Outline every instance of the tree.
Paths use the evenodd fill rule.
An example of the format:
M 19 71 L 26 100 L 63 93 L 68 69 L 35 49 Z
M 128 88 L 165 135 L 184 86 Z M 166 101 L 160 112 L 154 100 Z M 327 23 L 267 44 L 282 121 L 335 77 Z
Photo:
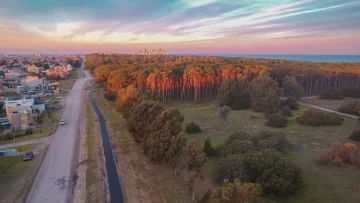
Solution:
M 219 184 L 230 182 L 232 182 L 237 178 L 242 179 L 244 175 L 244 172 L 242 167 L 243 163 L 243 156 L 239 154 L 235 154 L 223 158 L 220 160 L 218 168 L 216 172 L 216 176 L 215 181 Z
M 137 89 L 136 89 L 134 85 L 130 85 L 129 87 L 123 88 L 118 91 L 118 95 L 117 97 L 118 99 L 116 105 L 116 109 L 121 112 L 125 111 L 131 108 L 131 104 L 132 106 L 134 99 L 135 101 L 139 94 L 139 93 Z M 130 100 L 131 101 L 130 103 L 126 102 Z
M 285 76 L 282 81 L 284 88 L 284 92 L 286 96 L 293 96 L 297 99 L 299 99 L 304 95 L 304 91 L 302 87 L 297 82 L 295 78 L 290 76 Z
M 191 123 L 187 123 L 185 127 L 185 130 L 183 130 L 187 133 L 196 133 L 201 132 L 201 129 L 199 125 L 193 122 L 189 122 Z
M 199 141 L 193 139 L 188 141 L 185 148 L 184 149 L 183 161 L 187 169 L 187 171 L 192 172 L 192 176 L 188 182 L 189 186 L 192 191 L 192 198 L 194 201 L 195 197 L 195 189 L 196 180 L 199 179 L 203 180 L 203 166 L 206 160 L 206 156 L 203 148 Z
M 284 116 L 277 114 L 273 114 L 268 117 L 268 120 L 266 124 L 268 126 L 280 128 L 278 127 L 285 127 L 287 125 L 288 121 L 288 119 Z
M 242 183 L 239 179 L 235 179 L 234 183 L 228 183 L 218 188 L 214 193 L 211 198 L 210 203 L 252 203 L 256 201 L 262 194 L 263 193 L 261 185 L 256 183 Z
M 217 156 L 217 152 L 216 151 L 212 145 L 210 140 L 208 139 L 206 139 L 204 143 L 204 154 L 205 152 L 206 156 L 210 157 L 213 156 Z
M 277 112 L 280 102 L 280 97 L 282 94 L 282 89 L 279 88 L 277 82 L 272 79 L 271 77 L 267 76 L 258 76 L 258 77 L 254 79 L 251 83 L 251 106 L 254 111 L 263 112 L 264 112 L 265 116 L 268 116 Z
M 5 75 L 4 71 L 1 70 L 0 72 L 0 76 L 5 77 Z
M 159 114 L 151 124 L 149 128 L 149 135 L 143 138 L 141 145 L 145 153 L 149 156 L 152 161 L 160 163 L 163 162 L 167 163 L 171 163 L 176 160 L 179 155 L 186 144 L 186 140 L 183 135 L 180 134 L 181 130 L 180 113 L 178 109 L 172 108 L 166 110 Z
M 233 110 L 236 110 L 249 109 L 251 104 L 249 90 L 244 80 L 232 80 L 226 79 L 228 80 L 223 80 L 218 90 L 218 99 L 220 103 L 221 106 L 224 105 L 230 106 Z
M 231 109 L 232 108 L 226 105 L 223 106 L 218 109 L 218 117 L 226 123 L 228 116 L 229 112 L 230 114 Z
M 341 89 L 335 88 L 330 88 L 320 94 L 319 98 L 321 99 L 330 100 L 342 100 L 344 98 L 343 91 L 342 93 Z
M 132 134 L 136 142 L 140 143 L 144 138 L 145 137 L 149 135 L 149 129 L 150 125 L 155 119 L 163 110 L 162 103 L 151 100 L 144 100 L 140 102 L 142 103 L 136 105 L 132 111 L 132 112 L 127 121 L 129 130 Z
M 0 113 L 3 111 L 4 103 L 5 102 L 0 102 Z
M 287 196 L 294 193 L 301 187 L 302 183 L 302 172 L 300 168 L 292 163 L 284 157 L 280 153 L 273 149 L 266 149 L 259 151 L 254 151 L 247 153 L 244 157 L 241 167 L 243 171 L 244 176 L 241 176 L 241 180 L 247 182 L 255 182 L 261 184 L 264 190 L 264 194 L 272 196 Z
M 255 150 L 255 146 L 253 142 L 249 140 L 235 140 L 234 142 L 228 143 L 224 146 L 220 152 L 220 155 L 224 157 L 235 154 L 244 154 L 250 151 Z

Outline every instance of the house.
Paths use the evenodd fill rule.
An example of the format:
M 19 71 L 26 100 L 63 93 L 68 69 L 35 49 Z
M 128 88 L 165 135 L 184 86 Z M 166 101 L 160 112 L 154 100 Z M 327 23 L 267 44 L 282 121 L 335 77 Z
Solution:
M 40 68 L 36 66 L 32 65 L 33 66 L 28 66 L 27 69 L 28 72 L 32 72 L 38 74 L 41 72 L 41 68 Z
M 40 79 L 39 77 L 35 76 L 26 76 L 26 78 L 22 80 L 21 79 L 21 84 L 24 85 L 37 85 L 44 84 L 44 79 Z
M 32 111 L 34 111 L 38 110 L 40 114 L 41 113 L 45 111 L 45 103 L 43 103 L 39 102 L 38 98 L 32 98 L 26 97 L 28 98 L 7 98 L 5 101 L 5 107 L 8 120 L 12 127 L 13 128 L 17 130 L 22 129 L 28 129 L 34 127 L 36 120 L 37 114 Z
M 24 107 L 20 107 L 12 108 L 13 107 L 7 108 L 7 115 L 12 127 L 16 130 L 20 130 L 20 129 L 24 130 L 34 127 L 36 119 L 36 114 L 33 113 L 32 109 L 28 106 Z
M 25 85 L 18 86 L 16 90 L 19 94 L 24 94 L 35 95 L 39 94 L 60 93 L 59 86 L 58 82 L 56 85 L 45 83 L 43 84 Z

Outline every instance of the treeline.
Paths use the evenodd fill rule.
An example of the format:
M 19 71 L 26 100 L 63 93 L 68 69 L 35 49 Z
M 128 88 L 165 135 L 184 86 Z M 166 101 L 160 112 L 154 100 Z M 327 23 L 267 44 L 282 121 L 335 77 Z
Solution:
M 99 82 L 106 82 L 106 87 L 112 94 L 116 94 L 120 89 L 132 84 L 136 86 L 136 88 L 144 90 L 151 90 L 152 95 L 158 95 L 162 102 L 169 102 L 173 100 L 193 101 L 197 102 L 214 98 L 217 94 L 221 82 L 226 79 L 238 79 L 250 81 L 260 74 L 267 73 L 277 82 L 280 88 L 284 88 L 286 77 L 294 78 L 304 91 L 306 95 L 314 95 L 322 92 L 329 88 L 338 88 L 347 86 L 360 84 L 359 76 L 360 70 L 360 63 L 320 63 L 289 61 L 281 60 L 258 59 L 200 56 L 177 56 L 173 55 L 157 56 L 143 56 L 114 54 L 110 55 L 94 54 L 89 54 L 86 59 L 85 68 L 95 74 L 95 80 Z

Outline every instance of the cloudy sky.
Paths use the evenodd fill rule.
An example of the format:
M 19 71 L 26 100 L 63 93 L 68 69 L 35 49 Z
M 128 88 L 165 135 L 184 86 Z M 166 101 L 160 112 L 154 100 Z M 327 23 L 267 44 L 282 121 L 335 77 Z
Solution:
M 360 54 L 360 0 L 201 0 L 2 0 L 0 8 L 0 53 L 71 53 L 106 52 L 132 52 L 145 48 L 151 49 L 158 48 L 165 48 L 169 53 L 218 54 Z

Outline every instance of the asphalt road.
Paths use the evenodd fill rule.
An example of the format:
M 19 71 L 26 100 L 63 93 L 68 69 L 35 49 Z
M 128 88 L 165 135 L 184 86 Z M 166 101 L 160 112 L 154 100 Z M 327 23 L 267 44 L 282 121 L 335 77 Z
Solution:
M 107 130 L 104 118 L 100 110 L 97 106 L 95 101 L 94 100 L 92 95 L 92 91 L 94 87 L 94 84 L 88 91 L 88 96 L 97 115 L 99 121 L 100 129 L 102 140 L 104 154 L 105 158 L 107 175 L 110 193 L 110 199 L 111 203 L 124 203 L 123 196 L 120 184 L 120 180 L 117 172 L 116 161 L 115 161 Z M 89 76 L 87 72 L 85 70 L 85 74 L 87 78 Z
M 84 84 L 88 79 L 79 78 L 75 83 L 71 92 L 66 101 L 62 117 L 65 121 L 66 125 L 58 127 L 56 133 L 52 135 L 50 145 L 40 168 L 29 192 L 27 196 L 26 203 L 66 203 L 71 202 L 73 179 L 72 181 L 74 170 L 74 157 L 76 154 L 76 149 L 78 142 L 79 128 L 83 95 L 82 93 Z

